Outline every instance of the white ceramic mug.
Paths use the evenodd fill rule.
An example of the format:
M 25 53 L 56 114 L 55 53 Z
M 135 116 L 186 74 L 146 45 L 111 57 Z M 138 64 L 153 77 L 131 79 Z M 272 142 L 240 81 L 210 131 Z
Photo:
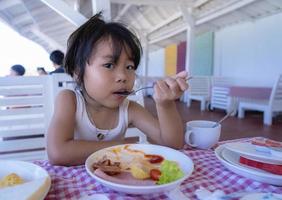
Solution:
M 219 140 L 221 130 L 221 126 L 219 123 L 217 126 L 213 127 L 216 123 L 217 122 L 201 120 L 197 120 L 195 121 L 191 121 L 186 123 L 185 142 L 190 146 L 202 149 L 208 149 L 214 146 Z

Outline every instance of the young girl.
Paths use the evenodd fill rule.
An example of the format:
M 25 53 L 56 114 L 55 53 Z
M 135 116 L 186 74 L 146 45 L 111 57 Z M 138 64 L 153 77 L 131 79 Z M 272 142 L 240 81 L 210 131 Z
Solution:
M 76 91 L 66 90 L 62 91 L 57 97 L 54 114 L 48 131 L 47 140 L 47 146 L 48 156 L 51 163 L 57 165 L 76 165 L 83 164 L 88 156 L 99 149 L 119 144 L 132 143 L 137 140 L 124 139 L 124 135 L 129 124 L 136 127 L 146 134 L 151 142 L 176 148 L 182 148 L 184 139 L 184 130 L 181 118 L 176 108 L 175 99 L 178 99 L 188 87 L 186 82 L 187 72 L 181 72 L 174 77 L 170 77 L 156 82 L 154 86 L 154 99 L 156 104 L 158 119 L 154 118 L 146 109 L 135 102 L 128 101 L 126 97 L 120 94 L 122 92 L 128 92 L 132 90 L 135 79 L 135 72 L 139 63 L 142 49 L 137 37 L 121 24 L 113 22 L 108 24 L 101 19 L 101 12 L 93 17 L 75 31 L 70 37 L 68 41 L 68 48 L 65 59 L 65 66 L 66 72 L 72 76 L 76 80 L 78 88 Z

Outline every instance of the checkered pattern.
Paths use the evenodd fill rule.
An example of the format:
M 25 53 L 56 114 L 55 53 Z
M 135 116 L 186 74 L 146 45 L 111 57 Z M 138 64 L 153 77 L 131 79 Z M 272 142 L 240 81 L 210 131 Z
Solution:
M 180 189 L 189 199 L 196 199 L 195 190 L 201 186 L 211 191 L 218 190 L 216 189 L 223 190 L 226 194 L 240 191 L 246 191 L 267 192 L 282 193 L 282 187 L 278 187 L 271 185 L 251 180 L 234 173 L 225 168 L 216 157 L 213 150 L 205 150 L 193 149 L 187 146 L 186 145 L 182 151 L 193 160 L 195 167 L 193 174 L 181 184 Z M 101 185 L 88 175 L 84 167 L 84 166 L 69 167 L 57 166 L 53 166 L 47 161 L 34 161 L 34 163 L 46 169 L 51 177 L 52 181 L 51 188 L 46 198 L 47 200 L 56 199 L 60 200 L 65 199 L 78 199 L 83 196 L 98 193 L 104 193 L 109 199 L 118 200 L 150 200 L 169 199 L 165 194 L 141 195 L 132 195 L 116 192 Z M 219 142 L 220 145 L 231 141 Z M 243 141 L 250 139 L 239 139 Z

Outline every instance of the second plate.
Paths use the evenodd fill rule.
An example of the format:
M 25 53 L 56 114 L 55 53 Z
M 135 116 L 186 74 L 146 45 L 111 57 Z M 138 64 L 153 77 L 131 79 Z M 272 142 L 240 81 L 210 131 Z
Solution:
M 226 145 L 221 145 L 215 149 L 215 154 L 217 158 L 221 161 L 223 165 L 231 171 L 238 174 L 243 176 L 257 181 L 274 185 L 282 186 L 282 176 L 278 175 L 276 175 L 257 169 L 242 165 L 239 163 L 239 159 L 240 155 L 236 153 L 231 151 L 224 146 Z

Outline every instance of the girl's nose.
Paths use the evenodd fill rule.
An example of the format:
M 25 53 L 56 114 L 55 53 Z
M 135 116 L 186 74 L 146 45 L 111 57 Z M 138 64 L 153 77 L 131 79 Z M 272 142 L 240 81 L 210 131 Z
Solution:
M 125 70 L 124 69 L 120 69 L 116 71 L 116 81 L 119 82 L 125 83 L 127 80 L 127 75 Z

